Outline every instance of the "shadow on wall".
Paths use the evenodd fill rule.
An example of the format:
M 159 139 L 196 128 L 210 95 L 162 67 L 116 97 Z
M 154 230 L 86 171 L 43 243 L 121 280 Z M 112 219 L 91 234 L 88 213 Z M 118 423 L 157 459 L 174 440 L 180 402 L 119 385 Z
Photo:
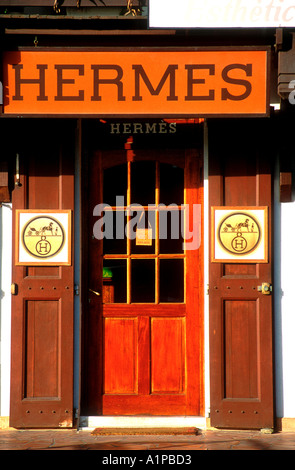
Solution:
M 288 282 L 288 274 L 293 257 L 292 252 L 286 252 L 288 241 L 288 232 L 293 232 L 291 225 L 294 224 L 295 216 L 295 162 L 294 155 L 290 155 L 290 147 L 281 150 L 282 155 L 278 156 L 275 169 L 274 182 L 274 255 L 274 272 L 273 276 L 274 288 L 274 310 L 275 354 L 275 378 L 276 400 L 276 414 L 278 418 L 286 416 L 288 405 L 285 401 L 290 392 L 289 386 L 286 381 L 286 376 L 291 359 L 286 353 L 286 348 L 288 348 L 288 337 L 287 330 L 293 326 L 290 323 L 290 316 L 289 311 L 294 307 L 289 308 L 290 302 L 289 300 L 291 288 Z M 288 170 L 290 176 L 292 181 L 292 188 L 289 194 L 288 202 L 281 202 L 280 179 L 280 171 Z M 290 212 L 292 216 L 290 221 Z M 286 230 L 288 226 L 290 230 Z
M 11 277 L 11 248 L 12 244 L 11 231 L 11 220 L 10 222 L 12 208 L 10 204 L 4 204 L 4 202 L 0 208 L 0 342 L 1 350 L 0 385 L 0 416 L 7 416 L 9 413 L 9 398 L 10 376 L 10 343 L 11 299 L 10 293 Z

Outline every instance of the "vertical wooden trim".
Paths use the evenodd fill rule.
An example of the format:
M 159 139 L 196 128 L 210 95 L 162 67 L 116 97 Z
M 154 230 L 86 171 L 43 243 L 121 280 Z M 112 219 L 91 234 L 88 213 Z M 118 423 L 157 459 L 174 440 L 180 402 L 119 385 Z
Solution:
M 131 251 L 130 228 L 129 223 L 131 219 L 130 211 L 129 210 L 131 203 L 131 161 L 127 161 L 127 209 L 128 207 L 127 214 L 127 304 L 131 304 L 131 281 L 132 283 L 131 274 L 131 257 L 130 259 Z
M 85 264 L 85 273 L 88 281 L 84 283 L 85 295 L 84 299 L 83 332 L 83 369 L 81 378 L 82 386 L 82 392 L 83 412 L 91 415 L 100 414 L 102 409 L 102 367 L 103 363 L 102 356 L 103 349 L 102 344 L 103 333 L 102 310 L 102 299 L 89 292 L 89 289 L 98 290 L 102 293 L 102 266 L 103 262 L 102 243 L 92 236 L 94 219 L 92 215 L 94 207 L 88 205 L 93 203 L 97 204 L 102 203 L 102 197 L 103 191 L 101 173 L 101 151 L 95 154 L 90 156 L 88 164 L 87 185 L 85 191 L 88 196 L 84 201 L 84 209 L 88 216 L 86 233 L 83 234 L 88 243 L 87 249 L 88 253 L 87 261 Z M 98 185 L 91 184 L 93 176 L 97 174 Z M 98 261 L 91 264 L 91 269 L 89 269 L 90 258 Z
M 204 319 L 203 278 L 204 260 L 203 249 L 203 179 L 202 172 L 203 164 L 201 155 L 195 150 L 186 150 L 186 156 L 185 179 L 185 187 L 191 190 L 185 194 L 187 195 L 185 202 L 190 205 L 190 217 L 192 213 L 191 209 L 194 204 L 201 204 L 201 219 L 200 223 L 201 231 L 199 248 L 186 253 L 186 270 L 187 290 L 186 295 L 187 317 L 187 331 L 192 333 L 187 335 L 187 355 L 188 369 L 190 373 L 187 377 L 187 415 L 204 415 Z M 190 225 L 192 227 L 192 219 Z
M 138 367 L 138 393 L 141 395 L 149 395 L 151 391 L 150 388 L 150 360 L 149 362 L 150 354 L 150 340 L 149 342 L 151 324 L 150 326 L 151 319 L 147 316 L 140 316 L 138 319 L 138 356 L 139 360 Z
M 23 309 L 24 307 L 24 302 L 20 302 L 18 296 L 12 296 L 11 301 L 11 373 L 10 396 L 10 425 L 17 425 L 21 411 L 18 409 L 21 407 L 20 403 L 23 397 L 23 372 L 24 360 L 23 356 L 24 344 L 23 319 L 24 315 Z M 26 274 L 26 266 L 16 266 L 15 261 L 16 254 L 14 249 L 17 230 L 15 213 L 17 208 L 26 209 L 27 191 L 27 178 L 23 155 L 20 160 L 19 167 L 20 184 L 16 185 L 12 193 L 12 237 L 13 241 L 12 260 L 12 282 L 19 286 Z M 21 374 L 21 379 L 18 375 Z
M 4 95 L 3 77 L 3 65 L 0 70 L 0 85 L 2 88 L 1 92 L 2 96 L 2 103 L 0 105 L 0 114 L 3 114 Z M 3 64 L 3 51 L 1 51 L 0 54 L 0 63 Z
M 74 270 L 74 280 L 79 282 L 78 285 L 78 292 L 79 296 L 78 300 L 79 310 L 79 330 L 78 337 L 79 351 L 75 360 L 75 350 L 74 353 L 74 360 L 78 361 L 77 367 L 78 373 L 77 382 L 78 380 L 77 401 L 78 405 L 77 428 L 78 430 L 80 427 L 81 397 L 82 390 L 81 389 L 82 355 L 82 318 L 84 301 L 83 303 L 82 291 L 84 291 L 84 264 L 83 256 L 84 252 L 83 250 L 84 246 L 83 241 L 83 228 L 84 224 L 83 217 L 83 205 L 82 194 L 83 196 L 82 182 L 84 178 L 82 167 L 82 123 L 81 119 L 77 119 L 75 134 L 75 177 L 78 177 L 78 184 L 74 189 L 79 192 L 75 197 L 75 212 L 79 210 L 79 223 L 76 223 L 79 235 L 78 244 L 79 242 L 79 276 L 76 280 Z M 76 196 L 78 199 L 80 205 L 76 205 Z M 76 266 L 73 268 L 77 268 L 78 259 L 76 262 Z M 75 382 L 74 384 L 74 395 L 75 393 Z
M 155 271 L 155 303 L 158 304 L 160 299 L 160 274 L 159 270 L 160 268 L 159 255 L 160 246 L 159 235 L 159 210 L 156 209 L 155 214 Z M 160 195 L 160 180 L 159 163 L 160 162 L 156 161 L 156 173 L 155 200 L 156 208 L 158 208 L 160 201 L 159 197 Z

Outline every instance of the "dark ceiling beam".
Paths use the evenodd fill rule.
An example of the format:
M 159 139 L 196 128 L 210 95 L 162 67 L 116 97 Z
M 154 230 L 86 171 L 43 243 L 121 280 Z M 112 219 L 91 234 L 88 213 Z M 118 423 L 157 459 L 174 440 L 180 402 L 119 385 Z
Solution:
M 45 7 L 47 6 L 52 7 L 54 3 L 54 0 L 1 0 L 0 5 L 2 7 L 9 7 L 13 6 L 24 7 Z M 104 2 L 107 7 L 126 6 L 127 2 L 126 0 L 104 0 Z M 64 0 L 62 7 L 77 7 L 77 0 Z M 95 5 L 89 0 L 81 0 L 81 7 L 95 7 Z M 96 0 L 97 7 L 103 7 L 104 5 L 98 0 Z M 137 0 L 132 1 L 133 6 L 139 6 L 139 1 Z
M 51 35 L 49 36 L 56 35 L 65 36 L 69 35 L 80 36 L 86 35 L 93 36 L 118 36 L 127 35 L 125 36 L 138 35 L 145 35 L 152 36 L 150 35 L 161 36 L 170 36 L 176 34 L 175 30 L 91 30 L 87 29 L 83 30 L 69 29 L 36 29 L 32 28 L 22 29 L 13 29 L 5 28 L 5 34 L 10 35 Z

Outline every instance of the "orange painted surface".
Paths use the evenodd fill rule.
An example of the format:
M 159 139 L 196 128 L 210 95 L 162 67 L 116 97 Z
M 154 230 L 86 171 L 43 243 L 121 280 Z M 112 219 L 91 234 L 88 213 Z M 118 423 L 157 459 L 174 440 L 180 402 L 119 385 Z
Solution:
M 137 336 L 137 319 L 127 318 L 107 318 L 104 323 L 105 335 L 104 358 L 104 391 L 111 394 L 116 393 L 122 394 L 127 393 L 137 393 L 137 365 L 138 361 L 137 354 L 137 345 L 138 341 Z
M 79 114 L 153 116 L 165 115 L 178 116 L 250 114 L 263 115 L 267 113 L 268 104 L 267 91 L 267 50 L 166 51 L 95 51 L 91 52 L 59 51 L 21 51 L 3 53 L 4 114 Z
M 185 318 L 153 318 L 151 332 L 151 373 L 152 393 L 184 393 L 186 384 L 185 383 Z

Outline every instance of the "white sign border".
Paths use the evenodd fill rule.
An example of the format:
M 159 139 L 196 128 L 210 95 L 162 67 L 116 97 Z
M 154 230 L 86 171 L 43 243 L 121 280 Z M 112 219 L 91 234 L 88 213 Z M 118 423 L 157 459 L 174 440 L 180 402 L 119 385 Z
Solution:
M 16 245 L 15 256 L 15 265 L 32 266 L 60 266 L 62 265 L 71 266 L 71 218 L 72 210 L 16 210 L 16 226 L 15 241 Z M 42 258 L 38 259 L 29 253 L 24 247 L 22 241 L 22 233 L 24 228 L 31 219 L 40 216 L 38 217 L 51 217 L 58 221 L 64 229 L 65 239 L 62 249 L 55 255 L 49 258 Z
M 149 0 L 149 28 L 262 28 L 295 27 L 295 7 L 294 0 L 186 0 Z
M 217 207 L 212 207 L 211 220 L 212 227 L 211 230 L 211 262 L 240 263 L 268 263 L 268 206 L 243 206 L 239 207 L 233 206 L 232 207 L 222 206 Z M 261 238 L 259 243 L 255 249 L 247 254 L 232 254 L 226 251 L 221 245 L 218 239 L 218 228 L 222 220 L 226 217 L 242 212 L 254 217 L 259 223 L 261 230 Z

